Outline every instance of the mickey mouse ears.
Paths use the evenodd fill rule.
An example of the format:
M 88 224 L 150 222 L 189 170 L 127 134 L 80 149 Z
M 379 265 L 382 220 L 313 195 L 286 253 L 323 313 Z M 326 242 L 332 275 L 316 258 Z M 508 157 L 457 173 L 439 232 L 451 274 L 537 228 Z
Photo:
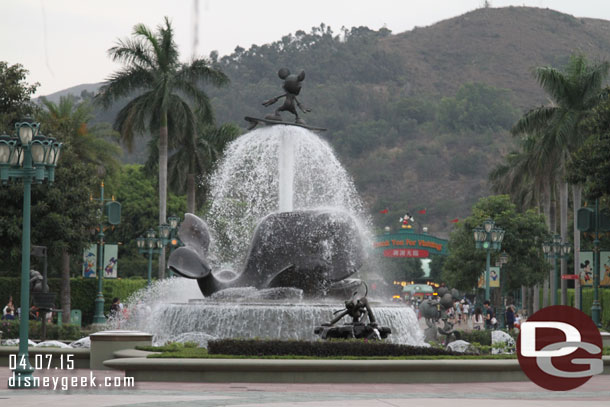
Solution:
M 278 74 L 279 78 L 284 80 L 285 79 L 290 75 L 290 70 L 286 68 L 281 68 L 278 72 Z M 305 78 L 305 72 L 303 71 L 301 71 L 297 78 L 299 82 L 300 81 L 303 81 Z
M 290 73 L 289 69 L 285 68 L 281 68 L 278 72 L 278 77 L 279 75 L 280 79 L 286 79 Z

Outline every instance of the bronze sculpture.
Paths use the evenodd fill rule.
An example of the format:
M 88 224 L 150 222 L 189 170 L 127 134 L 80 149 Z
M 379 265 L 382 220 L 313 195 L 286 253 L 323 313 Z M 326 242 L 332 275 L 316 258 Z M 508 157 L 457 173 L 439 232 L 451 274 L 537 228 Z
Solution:
M 304 113 L 308 113 L 312 110 L 303 106 L 297 98 L 301 90 L 301 83 L 305 78 L 305 72 L 302 71 L 298 74 L 291 74 L 287 68 L 281 68 L 278 72 L 279 77 L 284 80 L 283 86 L 284 94 L 275 97 L 267 100 L 262 103 L 265 106 L 270 106 L 276 103 L 282 98 L 284 98 L 283 104 L 275 110 L 274 114 L 267 114 L 264 119 L 245 116 L 245 120 L 250 122 L 250 126 L 247 130 L 251 130 L 259 124 L 271 125 L 276 124 L 295 125 L 317 131 L 323 131 L 327 129 L 309 126 L 305 122 L 299 115 L 297 111 L 297 107 Z M 295 122 L 293 123 L 283 121 L 280 112 L 287 111 L 295 115 Z
M 368 292 L 368 287 L 363 283 L 367 291 L 363 297 L 357 297 L 358 292 L 354 292 L 351 299 L 345 302 L 345 310 L 340 310 L 335 312 L 336 316 L 328 323 L 323 323 L 320 327 L 316 327 L 314 331 L 315 335 L 320 335 L 321 339 L 361 339 L 378 340 L 385 339 L 391 332 L 390 327 L 380 327 L 377 322 L 366 296 Z M 351 317 L 352 321 L 341 326 L 333 326 L 345 316 Z M 366 316 L 370 322 L 366 325 L 363 321 Z
M 285 99 L 283 105 L 276 109 L 273 115 L 267 115 L 265 119 L 270 120 L 283 121 L 280 112 L 285 111 L 289 111 L 295 115 L 295 123 L 301 124 L 305 124 L 304 120 L 299 117 L 295 104 L 305 113 L 311 112 L 311 109 L 303 107 L 297 98 L 301 89 L 301 83 L 305 78 L 305 72 L 301 71 L 299 75 L 291 74 L 287 68 L 281 68 L 278 73 L 279 78 L 284 80 L 283 88 L 286 93 L 270 99 L 262 103 L 265 106 L 269 106 L 275 103 L 284 96 Z

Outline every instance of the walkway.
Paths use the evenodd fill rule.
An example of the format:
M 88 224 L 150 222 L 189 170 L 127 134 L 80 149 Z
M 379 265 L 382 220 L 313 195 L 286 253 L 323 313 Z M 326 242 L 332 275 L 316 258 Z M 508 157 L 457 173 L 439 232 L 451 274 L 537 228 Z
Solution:
M 352 385 L 302 384 L 269 384 L 225 383 L 216 384 L 194 383 L 142 382 L 136 383 L 134 388 L 121 388 L 103 389 L 99 387 L 107 376 L 110 381 L 123 379 L 122 373 L 113 371 L 92 371 L 85 369 L 70 371 L 41 371 L 38 376 L 48 376 L 50 381 L 56 377 L 58 389 L 12 390 L 6 389 L 10 371 L 6 368 L 0 368 L 0 406 L 41 407 L 100 407 L 105 406 L 156 407 L 165 406 L 188 407 L 211 407 L 228 406 L 253 407 L 408 407 L 437 405 L 437 400 L 442 398 L 443 405 L 477 407 L 531 407 L 536 406 L 577 407 L 610 406 L 610 375 L 596 376 L 580 388 L 567 392 L 552 392 L 544 390 L 529 382 L 514 382 L 467 384 L 370 384 L 362 383 Z M 88 378 L 92 375 L 96 378 L 96 388 L 72 388 L 68 390 L 61 390 L 61 381 L 68 382 L 71 377 Z

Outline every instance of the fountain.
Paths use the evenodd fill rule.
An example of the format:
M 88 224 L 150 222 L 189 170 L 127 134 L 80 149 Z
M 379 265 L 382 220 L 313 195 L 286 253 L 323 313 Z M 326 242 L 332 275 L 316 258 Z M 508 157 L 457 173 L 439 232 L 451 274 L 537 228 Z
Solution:
M 361 285 L 361 280 L 351 278 L 366 262 L 367 248 L 373 246 L 369 238 L 367 215 L 350 178 L 333 153 L 332 148 L 320 138 L 297 116 L 296 125 L 281 121 L 280 111 L 296 112 L 292 103 L 305 110 L 295 98 L 305 74 L 293 75 L 281 69 L 279 75 L 285 82 L 286 100 L 273 116 L 262 119 L 249 118 L 253 125 L 275 123 L 247 132 L 229 145 L 219 166 L 211 178 L 210 207 L 205 220 L 187 213 L 178 234 L 184 245 L 173 252 L 168 261 L 169 268 L 183 277 L 162 281 L 128 301 L 134 310 L 126 321 L 116 321 L 124 328 L 152 332 L 156 344 L 169 340 L 193 340 L 203 343 L 213 337 L 251 338 L 316 339 L 315 328 L 323 322 L 333 320 L 333 311 Z M 389 304 L 374 304 L 376 320 L 381 325 L 391 327 L 390 342 L 423 345 L 423 335 L 413 309 Z M 289 84 L 291 80 L 299 85 L 297 91 Z M 268 106 L 280 97 L 264 102 Z M 187 279 L 197 279 L 197 285 Z

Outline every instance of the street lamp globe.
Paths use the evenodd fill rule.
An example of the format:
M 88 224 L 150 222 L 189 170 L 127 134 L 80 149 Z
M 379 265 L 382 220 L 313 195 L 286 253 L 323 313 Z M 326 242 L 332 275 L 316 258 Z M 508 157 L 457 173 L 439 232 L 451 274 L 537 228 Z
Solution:
M 159 236 L 163 239 L 168 239 L 170 234 L 171 228 L 170 230 L 170 225 L 166 224 L 163 224 L 159 226 Z
M 490 233 L 493 228 L 495 224 L 495 222 L 491 219 L 486 219 L 488 220 L 484 221 L 484 229 L 486 233 Z
M 153 229 L 149 229 L 146 233 L 146 238 L 148 239 L 152 239 L 156 237 L 155 231 Z
M 176 216 L 170 216 L 169 218 L 168 216 L 168 221 L 171 228 L 172 229 L 176 229 L 180 220 L 180 218 Z
M 499 256 L 501 264 L 506 264 L 508 262 L 509 258 L 508 253 L 507 255 L 506 251 L 503 251 Z
M 19 139 L 22 145 L 28 145 L 32 140 L 38 134 L 38 130 L 40 125 L 39 123 L 33 122 L 29 119 L 25 119 L 27 120 L 21 122 L 15 123 L 15 128 L 17 131 Z
M 145 246 L 146 239 L 143 237 L 138 237 L 136 240 L 137 246 L 139 249 L 143 249 Z
M 569 255 L 571 251 L 571 245 L 568 243 L 564 243 L 562 246 L 562 254 L 565 255 Z
M 486 234 L 483 228 L 474 228 L 473 230 L 475 242 L 482 242 L 486 240 Z
M 543 242 L 542 246 L 544 254 L 548 255 L 551 251 L 551 248 L 553 244 L 554 243 L 550 241 L 547 241 Z

